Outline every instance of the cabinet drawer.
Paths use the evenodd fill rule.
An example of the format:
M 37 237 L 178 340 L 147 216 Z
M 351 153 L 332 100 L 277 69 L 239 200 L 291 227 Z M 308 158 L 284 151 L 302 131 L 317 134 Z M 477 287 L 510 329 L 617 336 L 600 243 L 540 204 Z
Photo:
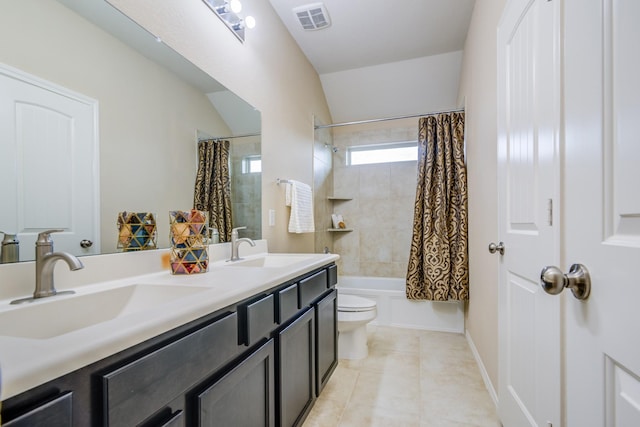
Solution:
M 184 426 L 184 420 L 183 411 L 180 410 L 173 414 L 171 416 L 168 420 L 161 424 L 161 427 L 180 427 Z
M 56 397 L 40 405 L 26 413 L 2 424 L 5 427 L 26 427 L 39 426 L 62 427 L 72 426 L 72 392 L 67 393 Z
M 185 418 L 183 410 L 178 410 L 173 413 L 171 407 L 165 407 L 160 413 L 155 415 L 141 424 L 136 427 L 185 427 Z
M 327 268 L 328 278 L 327 287 L 330 288 L 336 285 L 338 281 L 338 270 L 336 265 L 333 265 Z
M 276 319 L 278 324 L 282 324 L 295 315 L 299 309 L 298 302 L 298 284 L 294 284 L 280 290 L 275 293 L 276 301 Z
M 133 362 L 102 376 L 105 424 L 109 426 L 125 426 L 136 425 L 189 388 L 204 376 L 208 375 L 228 361 L 238 352 L 237 342 L 238 326 L 236 313 L 228 313 L 223 317 Z
M 327 270 L 323 270 L 311 276 L 304 279 L 299 282 L 299 304 L 300 308 L 308 306 L 312 302 L 323 294 L 327 289 Z
M 274 294 L 263 296 L 238 306 L 239 324 L 239 332 L 238 343 L 249 346 L 255 343 L 260 339 L 269 335 L 275 326 Z

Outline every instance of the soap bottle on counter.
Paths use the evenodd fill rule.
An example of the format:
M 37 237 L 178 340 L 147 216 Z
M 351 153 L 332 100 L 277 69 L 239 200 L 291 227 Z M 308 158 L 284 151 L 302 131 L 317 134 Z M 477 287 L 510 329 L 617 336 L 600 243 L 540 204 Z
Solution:
M 1 243 L 0 252 L 0 263 L 13 263 L 19 261 L 19 242 L 16 234 L 7 233 L 0 231 L 0 233 L 4 234 L 4 237 Z
M 212 227 L 211 232 L 210 244 L 218 244 L 220 240 L 219 239 L 219 232 L 217 228 L 213 228 Z

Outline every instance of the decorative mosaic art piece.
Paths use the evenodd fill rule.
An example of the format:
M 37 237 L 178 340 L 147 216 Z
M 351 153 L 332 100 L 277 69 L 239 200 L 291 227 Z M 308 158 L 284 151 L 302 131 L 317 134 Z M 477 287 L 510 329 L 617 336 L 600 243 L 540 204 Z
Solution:
M 207 216 L 206 212 L 197 210 L 192 210 L 188 211 L 169 211 L 170 217 L 171 267 L 172 274 L 189 274 L 202 273 L 208 271 L 208 235 Z
M 153 213 L 145 212 L 129 212 L 126 211 L 118 213 L 117 225 L 118 229 L 118 236 L 117 249 L 124 251 L 135 251 L 153 249 L 157 249 L 157 232 L 155 216 Z

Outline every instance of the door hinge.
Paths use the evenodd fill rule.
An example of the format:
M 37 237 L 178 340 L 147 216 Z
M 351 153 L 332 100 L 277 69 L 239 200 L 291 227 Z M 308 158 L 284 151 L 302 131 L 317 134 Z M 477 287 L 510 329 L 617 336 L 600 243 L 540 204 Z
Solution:
M 552 199 L 548 199 L 548 203 L 547 210 L 548 216 L 547 221 L 548 219 L 548 225 L 551 226 L 553 225 L 553 201 Z

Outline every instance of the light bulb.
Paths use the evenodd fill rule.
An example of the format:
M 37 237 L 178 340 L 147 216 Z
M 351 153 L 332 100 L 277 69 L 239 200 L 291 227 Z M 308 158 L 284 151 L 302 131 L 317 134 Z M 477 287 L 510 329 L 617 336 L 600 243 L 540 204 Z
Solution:
M 242 5 L 240 1 L 241 0 L 231 0 L 229 3 L 229 5 L 231 9 L 234 13 L 239 13 L 242 9 Z
M 254 17 L 252 16 L 247 16 L 245 19 L 245 23 L 247 28 L 252 29 L 255 27 L 256 23 L 256 21 Z

